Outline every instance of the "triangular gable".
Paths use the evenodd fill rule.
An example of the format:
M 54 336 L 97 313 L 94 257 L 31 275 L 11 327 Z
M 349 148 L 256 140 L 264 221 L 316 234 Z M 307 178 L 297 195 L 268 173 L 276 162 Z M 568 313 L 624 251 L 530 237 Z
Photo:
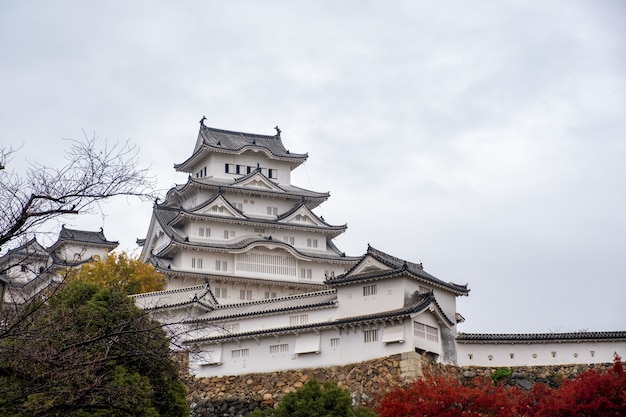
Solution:
M 382 263 L 371 256 L 367 255 L 359 262 L 345 276 L 346 277 L 365 273 L 380 272 L 392 270 L 390 267 Z
M 0 263 L 3 263 L 12 258 L 14 259 L 17 258 L 21 261 L 27 258 L 43 257 L 47 257 L 48 253 L 38 242 L 35 238 L 34 238 L 24 244 L 17 247 L 8 251 L 4 256 L 0 257 Z
M 229 217 L 242 218 L 240 219 L 246 218 L 242 214 L 225 199 L 223 195 L 218 195 L 214 200 L 205 205 L 193 212 L 197 214 L 203 214 L 217 216 Z
M 284 190 L 279 187 L 273 182 L 260 172 L 256 171 L 248 176 L 243 178 L 239 181 L 235 181 L 235 185 L 239 187 L 254 188 L 266 191 L 284 192 Z
M 314 214 L 306 205 L 302 204 L 300 207 L 284 218 L 281 222 L 286 223 L 303 226 L 310 226 L 325 227 L 328 225 Z
M 452 328 L 455 324 L 442 310 L 437 302 L 433 296 L 433 301 L 424 309 L 411 315 L 412 319 L 417 321 L 428 325 L 436 323 L 441 327 Z M 420 320 L 420 317 L 425 317 L 423 316 L 430 318 L 430 320 Z

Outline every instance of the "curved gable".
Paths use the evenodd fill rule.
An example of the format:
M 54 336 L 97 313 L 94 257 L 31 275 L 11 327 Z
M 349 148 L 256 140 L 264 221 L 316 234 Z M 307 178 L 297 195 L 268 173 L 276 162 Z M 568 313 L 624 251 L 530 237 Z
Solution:
M 370 256 L 367 256 L 359 262 L 350 272 L 345 275 L 347 277 L 354 275 L 366 273 L 379 272 L 388 271 L 392 269 L 388 266 L 382 263 Z
M 316 215 L 303 203 L 301 204 L 291 211 L 282 216 L 280 219 L 282 223 L 301 226 L 309 226 L 326 227 L 329 225 L 321 219 Z
M 245 176 L 240 179 L 236 180 L 234 184 L 239 187 L 251 188 L 260 189 L 264 191 L 284 192 L 285 191 L 275 183 L 270 180 L 258 170 Z
M 235 208 L 232 204 L 225 199 L 223 195 L 218 195 L 212 200 L 206 204 L 190 212 L 196 214 L 204 214 L 216 216 L 230 217 L 243 219 L 247 217 L 242 215 L 240 211 Z

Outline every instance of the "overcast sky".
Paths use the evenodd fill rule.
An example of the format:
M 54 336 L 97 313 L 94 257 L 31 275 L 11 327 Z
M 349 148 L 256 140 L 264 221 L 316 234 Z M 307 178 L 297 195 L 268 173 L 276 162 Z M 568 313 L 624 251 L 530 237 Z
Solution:
M 458 327 L 462 332 L 525 332 L 626 330 L 626 2 L 622 1 L 217 1 L 0 1 L 0 144 L 23 148 L 11 163 L 18 169 L 31 160 L 50 165 L 59 164 L 68 145 L 62 138 L 81 138 L 83 130 L 114 142 L 129 139 L 140 147 L 140 162 L 151 166 L 162 194 L 175 184 L 186 180 L 172 168 L 191 155 L 202 115 L 212 127 L 271 135 L 278 124 L 285 146 L 294 152 L 309 152 L 309 161 L 293 173 L 294 184 L 332 195 L 317 211 L 331 224 L 348 224 L 348 231 L 334 242 L 349 255 L 363 255 L 368 244 L 395 256 L 424 264 L 426 270 L 443 280 L 469 284 L 471 295 L 459 299 L 458 309 L 467 321 Z M 135 249 L 135 239 L 147 233 L 152 204 L 120 199 L 102 206 L 105 213 L 65 220 L 69 227 L 97 230 L 103 226 L 108 239 L 119 240 L 121 249 Z

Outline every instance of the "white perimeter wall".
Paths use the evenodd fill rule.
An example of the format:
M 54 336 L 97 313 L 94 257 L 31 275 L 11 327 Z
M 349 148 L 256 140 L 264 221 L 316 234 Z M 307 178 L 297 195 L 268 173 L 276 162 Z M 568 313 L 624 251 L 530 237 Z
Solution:
M 602 363 L 613 362 L 615 352 L 623 358 L 626 353 L 626 341 L 606 342 L 587 342 L 535 343 L 484 344 L 474 343 L 457 343 L 458 366 L 512 367 L 519 366 L 533 366 Z

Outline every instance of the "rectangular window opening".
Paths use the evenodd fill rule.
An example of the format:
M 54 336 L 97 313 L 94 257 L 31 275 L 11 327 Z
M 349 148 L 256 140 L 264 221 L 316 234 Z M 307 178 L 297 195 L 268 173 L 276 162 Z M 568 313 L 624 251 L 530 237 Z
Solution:
M 363 296 L 369 296 L 376 295 L 377 293 L 377 285 L 375 284 L 371 284 L 373 285 L 367 285 L 363 287 Z
M 363 332 L 364 338 L 364 342 L 367 343 L 374 342 L 378 341 L 378 329 L 374 329 L 372 330 L 364 330 Z

